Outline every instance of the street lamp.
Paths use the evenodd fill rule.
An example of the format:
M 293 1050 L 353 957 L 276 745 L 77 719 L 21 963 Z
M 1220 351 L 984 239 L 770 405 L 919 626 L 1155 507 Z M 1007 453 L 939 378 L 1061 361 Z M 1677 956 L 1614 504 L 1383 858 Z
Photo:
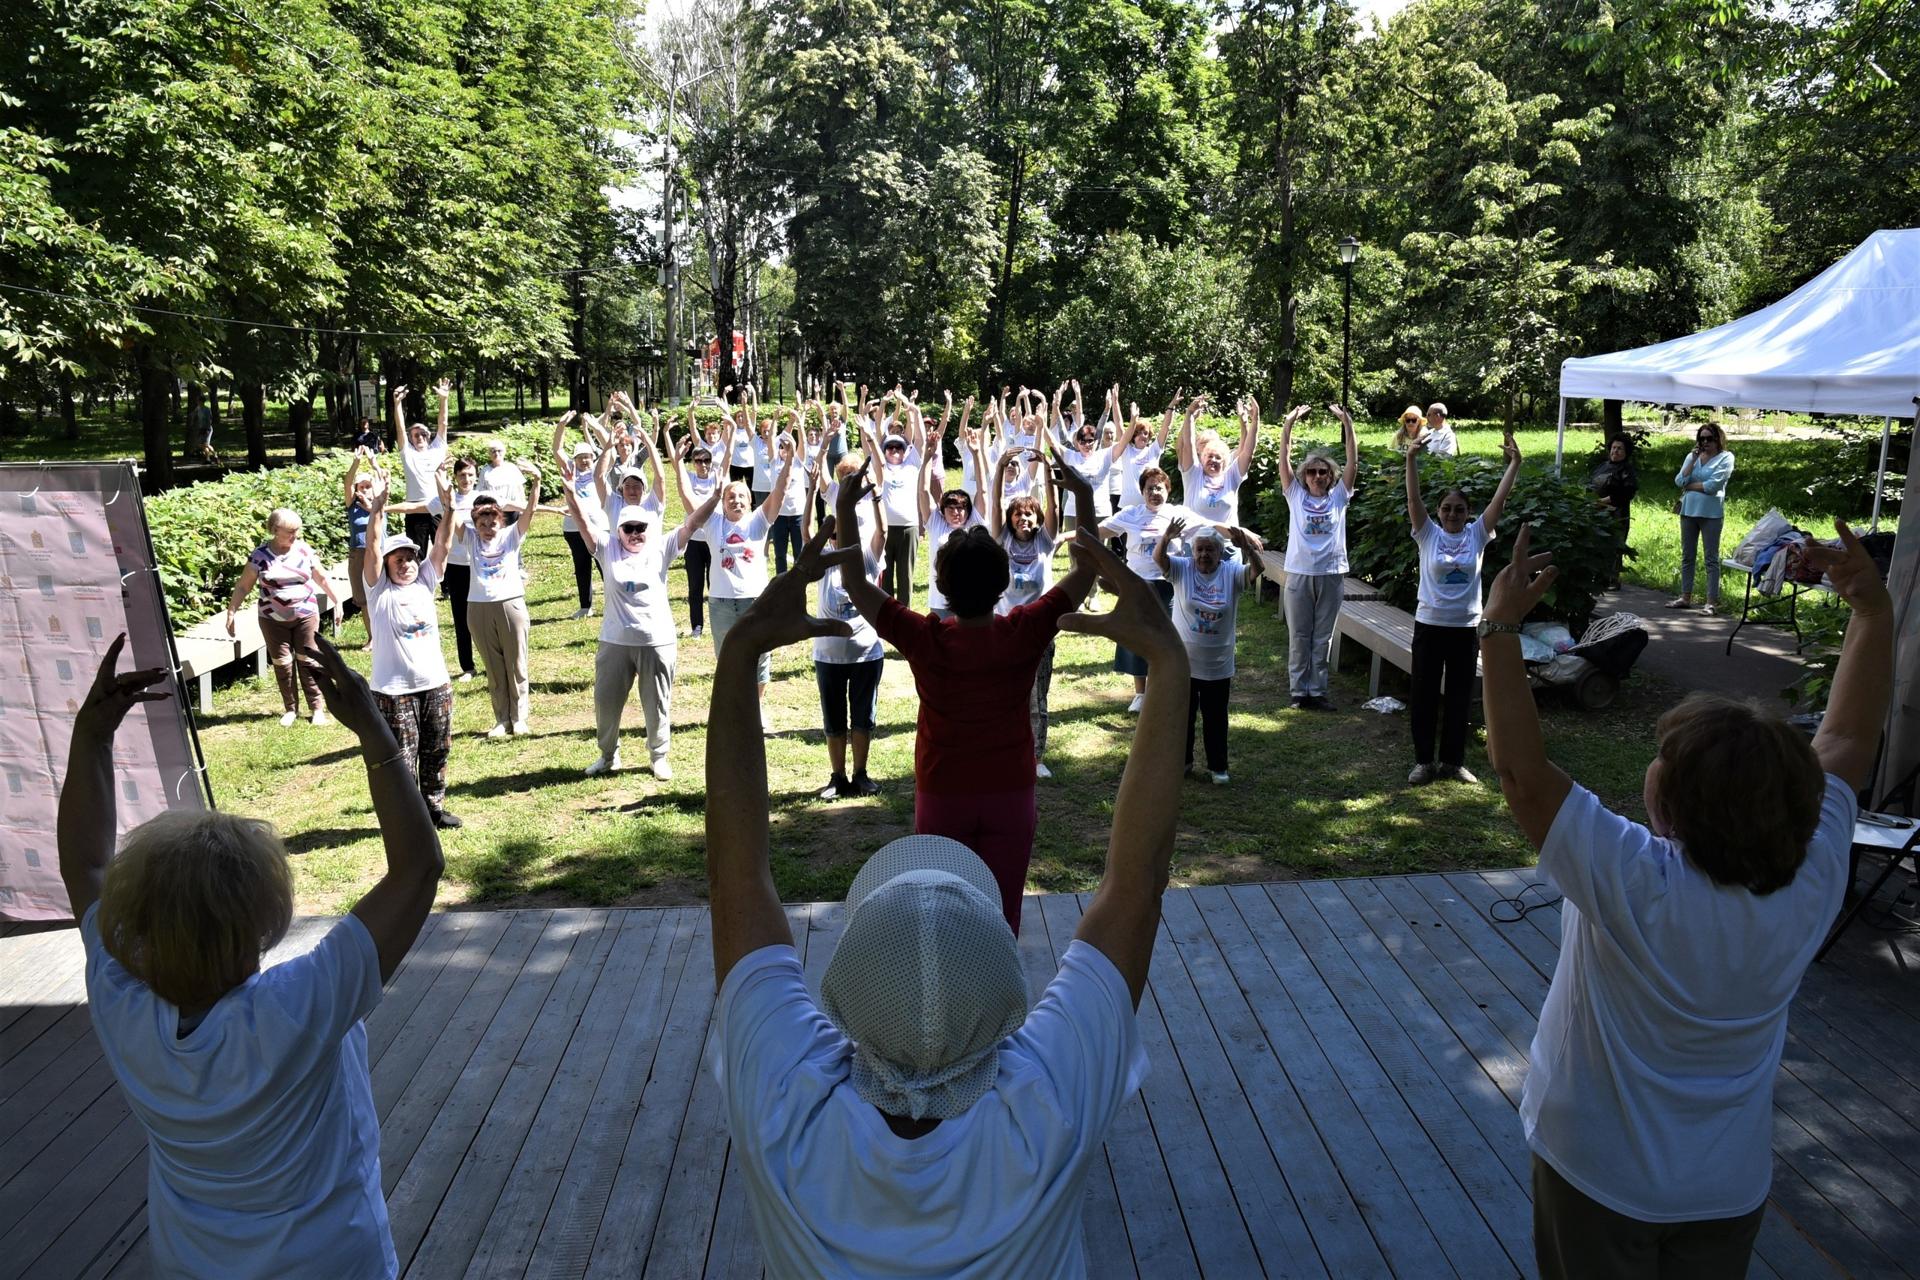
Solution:
M 1339 257 L 1344 269 L 1342 387 L 1341 403 L 1343 407 L 1350 407 L 1351 302 L 1353 266 L 1358 257 L 1360 242 L 1353 235 L 1348 235 L 1338 242 Z

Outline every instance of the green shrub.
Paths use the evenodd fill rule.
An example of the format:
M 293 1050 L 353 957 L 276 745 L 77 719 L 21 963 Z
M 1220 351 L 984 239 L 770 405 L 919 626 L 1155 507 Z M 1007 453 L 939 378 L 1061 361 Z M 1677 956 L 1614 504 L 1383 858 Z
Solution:
M 1547 460 L 1524 463 L 1500 523 L 1499 536 L 1486 553 L 1482 580 L 1487 583 L 1509 562 L 1513 536 L 1523 522 L 1532 523 L 1534 548 L 1552 552 L 1560 574 L 1542 602 L 1541 611 L 1580 632 L 1591 618 L 1597 596 L 1610 582 L 1615 536 L 1612 523 L 1581 482 L 1553 477 Z M 1403 455 L 1387 447 L 1362 447 L 1357 488 L 1346 519 L 1350 572 L 1375 584 L 1390 603 L 1411 612 L 1417 603 L 1419 556 L 1410 534 L 1405 504 Z M 1421 463 L 1422 493 L 1431 512 L 1446 488 L 1460 487 L 1478 512 L 1492 495 L 1504 468 L 1500 459 L 1462 456 L 1453 458 L 1427 457 Z M 1276 485 L 1269 480 L 1257 507 L 1260 531 L 1272 547 L 1285 546 L 1288 508 Z

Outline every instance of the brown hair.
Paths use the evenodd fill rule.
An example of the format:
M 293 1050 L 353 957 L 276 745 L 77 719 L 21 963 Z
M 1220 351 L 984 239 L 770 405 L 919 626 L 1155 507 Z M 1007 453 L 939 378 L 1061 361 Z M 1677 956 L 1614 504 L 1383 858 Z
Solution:
M 1698 435 L 1703 431 L 1711 433 L 1719 450 L 1724 452 L 1726 448 L 1725 436 L 1721 424 L 1716 421 L 1708 421 L 1695 430 L 1696 443 Z
M 1657 725 L 1659 770 L 1653 800 L 1687 857 L 1719 885 L 1741 887 L 1762 896 L 1791 884 L 1803 860 L 1820 815 L 1824 784 L 1821 766 L 1806 737 L 1756 700 L 1739 700 L 1708 694 L 1693 694 L 1661 717 Z
M 1018 512 L 1031 511 L 1038 525 L 1044 522 L 1044 514 L 1039 500 L 1031 495 L 1022 495 L 1007 501 L 1005 512 L 1006 530 L 1017 539 L 1018 535 L 1012 533 L 1012 519 Z
M 1150 466 L 1141 470 L 1136 477 L 1136 487 L 1144 494 L 1145 489 L 1152 484 L 1157 483 L 1171 488 L 1170 476 L 1159 466 Z
M 257 972 L 261 955 L 284 937 L 293 913 L 293 883 L 285 849 L 274 827 L 263 821 L 220 813 L 177 810 L 159 815 L 130 832 L 119 854 L 107 867 L 99 904 L 98 925 L 105 950 L 156 995 L 177 1007 L 192 1009 L 208 1006 Z
M 1010 582 L 1010 563 L 1006 549 L 982 526 L 974 525 L 949 536 L 941 545 L 934 564 L 935 580 L 955 616 L 961 618 L 978 617 L 990 613 Z

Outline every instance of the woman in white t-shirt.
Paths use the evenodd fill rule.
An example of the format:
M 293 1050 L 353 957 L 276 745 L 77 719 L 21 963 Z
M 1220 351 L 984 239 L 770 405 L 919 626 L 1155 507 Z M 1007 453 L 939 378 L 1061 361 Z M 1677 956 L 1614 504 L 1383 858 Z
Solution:
M 604 526 L 605 514 L 598 492 L 596 463 L 607 441 L 604 436 L 597 436 L 590 418 L 582 423 L 587 437 L 575 444 L 569 453 L 565 448 L 565 432 L 575 414 L 570 410 L 555 423 L 551 451 L 561 488 L 572 493 L 574 500 L 563 520 L 562 531 L 570 552 L 578 602 L 575 618 L 589 617 L 592 613 L 594 556 L 581 531 L 582 525 L 588 523 Z
M 790 451 L 772 490 L 759 507 L 751 507 L 751 490 L 746 483 L 734 479 L 721 488 L 718 507 L 704 524 L 714 558 L 711 602 L 714 646 L 717 656 L 733 623 L 749 608 L 769 582 L 765 560 L 765 543 L 794 462 Z M 762 653 L 757 664 L 757 678 L 764 730 L 773 732 L 765 711 L 765 696 L 770 677 L 770 656 Z
M 585 518 L 570 487 L 563 490 L 568 509 L 581 516 L 580 525 L 601 568 L 606 587 L 606 605 L 595 659 L 594 702 L 599 757 L 585 769 L 589 777 L 618 770 L 622 764 L 619 745 L 621 719 L 630 691 L 638 683 L 651 771 L 659 781 L 670 780 L 671 697 L 677 661 L 676 625 L 669 609 L 667 579 L 671 564 L 713 512 L 719 497 L 714 491 L 672 533 L 662 536 L 658 510 L 638 502 L 621 507 L 606 534 Z
M 1071 429 L 1059 413 L 1059 396 L 1054 401 L 1055 417 L 1053 443 L 1059 460 L 1086 481 L 1093 494 L 1092 510 L 1088 512 L 1069 510 L 1063 512 L 1063 529 L 1077 528 L 1079 523 L 1096 524 L 1111 514 L 1107 480 L 1116 463 L 1119 450 L 1115 445 L 1101 445 L 1099 426 L 1082 418 Z
M 1470 704 L 1477 671 L 1478 645 L 1476 630 L 1481 611 L 1481 570 L 1485 550 L 1496 535 L 1498 520 L 1513 486 L 1522 457 L 1510 432 L 1502 443 L 1507 466 L 1481 517 L 1473 519 L 1467 494 L 1450 487 L 1439 501 L 1437 521 L 1429 519 L 1418 483 L 1419 449 L 1406 453 L 1405 485 L 1412 536 L 1419 549 L 1419 591 L 1412 645 L 1410 718 L 1415 764 L 1407 779 L 1414 786 L 1438 779 L 1477 782 L 1464 763 Z M 1439 738 L 1437 764 L 1435 753 L 1436 730 Z
M 912 608 L 914 592 L 914 568 L 917 560 L 919 528 L 918 491 L 925 440 L 923 423 L 917 408 L 901 396 L 905 428 L 911 437 L 893 432 L 888 421 L 875 427 L 871 420 L 862 418 L 863 442 L 869 456 L 879 461 L 882 508 L 888 530 L 882 588 L 902 604 Z
M 828 568 L 819 585 L 819 609 L 821 617 L 846 622 L 852 631 L 848 637 L 817 637 L 811 644 L 831 771 L 830 780 L 818 794 L 821 799 L 872 796 L 881 790 L 866 770 L 870 743 L 876 724 L 877 700 L 884 669 L 884 646 L 870 621 L 854 606 L 841 580 L 841 568 Z M 878 586 L 884 555 L 886 528 L 875 491 L 869 504 L 873 515 L 871 521 L 856 520 L 856 528 L 842 531 L 836 523 L 834 542 L 837 549 L 858 545 L 863 551 L 862 568 L 868 580 Z M 864 468 L 864 459 L 858 454 L 843 456 L 835 469 L 836 483 L 854 482 Z M 803 522 L 806 541 L 813 539 L 812 502 L 808 501 Z M 814 490 L 822 489 L 816 470 Z
M 946 489 L 944 468 L 941 464 L 944 421 L 928 434 L 926 452 L 921 464 L 918 500 L 921 529 L 926 539 L 929 564 L 937 564 L 940 550 L 948 538 L 982 522 L 972 498 L 964 488 Z M 941 619 L 953 616 L 935 574 L 929 577 L 928 613 Z M 976 466 L 982 465 L 976 455 Z
M 688 413 L 687 435 L 671 447 L 674 458 L 677 486 L 683 510 L 692 511 L 720 490 L 721 480 L 712 446 L 697 437 L 690 406 Z M 706 530 L 704 525 L 696 530 L 683 552 L 690 616 L 689 636 L 697 638 L 704 634 L 705 605 L 712 569 L 712 546 Z
M 1004 455 L 995 471 L 995 493 L 986 513 L 986 526 L 1007 552 L 1009 563 L 1009 584 L 994 608 L 1003 617 L 1016 607 L 1031 604 L 1040 599 L 1050 587 L 1051 558 L 1058 538 L 1057 508 L 1050 483 L 1040 483 L 1036 493 L 1006 498 L 1005 493 L 1011 478 L 1026 474 L 1040 463 L 1038 449 L 1016 449 Z M 1050 778 L 1052 774 L 1043 759 L 1047 740 L 1051 679 L 1056 643 L 1050 640 L 1040 659 L 1029 699 L 1030 720 L 1035 743 L 1035 777 Z
M 1194 764 L 1193 741 L 1196 721 L 1203 723 L 1206 767 L 1214 785 L 1228 784 L 1228 710 L 1235 659 L 1238 599 L 1243 592 L 1254 588 L 1261 571 L 1258 541 L 1244 529 L 1202 526 L 1187 539 L 1191 556 L 1169 555 L 1167 547 L 1181 536 L 1186 523 L 1177 517 L 1170 522 L 1166 536 L 1155 543 L 1152 555 L 1157 567 L 1175 590 L 1174 620 L 1190 659 L 1190 691 L 1185 763 L 1190 770 Z M 1224 558 L 1227 538 L 1243 551 L 1238 562 Z
M 1128 567 L 1146 581 L 1163 607 L 1171 613 L 1174 593 L 1155 557 L 1155 550 L 1169 534 L 1169 526 L 1177 520 L 1184 525 L 1195 526 L 1210 523 L 1189 508 L 1169 502 L 1170 478 L 1158 467 L 1143 470 L 1138 479 L 1143 502 L 1103 520 L 1098 529 L 1108 537 L 1124 539 L 1124 553 Z M 1143 707 L 1148 678 L 1148 664 L 1145 658 L 1116 643 L 1113 670 L 1132 677 L 1135 690 L 1127 711 L 1137 714 Z
M 1302 404 L 1290 412 L 1283 422 L 1277 466 L 1278 478 L 1289 512 L 1283 599 L 1289 637 L 1288 667 L 1291 705 L 1296 709 L 1333 710 L 1328 694 L 1330 648 L 1342 600 L 1347 571 L 1346 515 L 1358 474 L 1358 448 L 1352 422 L 1344 406 L 1328 405 L 1341 424 L 1345 456 L 1345 469 L 1336 477 L 1333 462 L 1324 451 L 1309 451 L 1296 470 L 1292 464 L 1292 430 L 1311 410 Z
M 415 779 L 437 828 L 461 827 L 461 820 L 445 809 L 447 763 L 450 753 L 453 692 L 438 632 L 435 593 L 447 561 L 455 521 L 443 518 L 430 548 L 420 548 L 408 537 L 385 539 L 387 487 L 383 476 L 373 491 L 364 571 L 371 653 L 371 686 L 379 710 L 400 745 L 402 758 Z M 439 472 L 442 510 L 453 510 L 452 496 Z
M 465 514 L 454 513 L 454 542 L 463 547 L 472 566 L 468 614 L 478 652 L 484 663 L 495 722 L 485 735 L 492 738 L 529 732 L 530 690 L 528 676 L 527 641 L 530 620 L 525 603 L 525 576 L 521 558 L 522 543 L 544 508 L 536 503 L 517 521 L 508 526 L 503 508 L 490 494 L 478 494 Z M 540 474 L 530 466 L 537 498 Z
M 1191 403 L 1179 434 L 1177 451 L 1183 490 L 1182 502 L 1204 521 L 1224 526 L 1240 524 L 1238 505 L 1240 488 L 1251 467 L 1259 430 L 1259 407 L 1257 401 L 1246 400 L 1237 408 L 1242 430 L 1239 442 L 1230 457 L 1225 441 L 1213 430 L 1195 434 L 1195 424 L 1205 405 L 1205 396 L 1198 396 Z
M 770 537 L 775 573 L 786 573 L 790 555 L 797 560 L 803 544 L 803 510 L 812 488 L 812 473 L 819 462 L 798 443 L 804 437 L 797 414 L 773 446 L 773 456 L 782 466 L 790 460 L 795 464 L 768 478 L 769 494 L 779 474 L 787 477 L 779 497 Z

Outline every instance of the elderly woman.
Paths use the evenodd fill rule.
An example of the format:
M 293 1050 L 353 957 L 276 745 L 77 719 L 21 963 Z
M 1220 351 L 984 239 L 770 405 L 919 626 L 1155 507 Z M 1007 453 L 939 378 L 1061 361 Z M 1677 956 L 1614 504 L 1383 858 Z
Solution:
M 1637 469 L 1633 456 L 1632 440 L 1624 434 L 1609 441 L 1606 461 L 1593 471 L 1589 485 L 1612 519 L 1617 539 L 1613 555 L 1609 586 L 1617 591 L 1621 585 L 1621 569 L 1631 530 L 1632 504 L 1638 489 Z
M 821 799 L 874 796 L 880 790 L 867 770 L 870 741 L 876 725 L 878 695 L 884 671 L 885 649 L 869 621 L 857 610 L 841 581 L 841 574 L 854 568 L 850 566 L 829 568 L 819 582 L 819 611 L 822 618 L 845 622 L 851 631 L 847 636 L 816 635 L 811 645 L 831 772 L 827 785 L 818 793 Z M 869 582 L 877 582 L 883 562 L 886 531 L 876 494 L 869 494 L 870 521 L 857 518 L 851 527 L 834 526 L 834 546 L 862 549 L 861 571 Z M 861 472 L 865 459 L 852 455 L 843 457 L 835 470 L 836 483 L 851 483 Z M 805 533 L 807 543 L 814 538 L 809 502 Z M 815 472 L 815 489 L 823 489 L 822 469 Z
M 318 633 L 320 617 L 319 598 L 324 594 L 337 612 L 343 605 L 316 554 L 300 537 L 302 522 L 298 513 L 285 507 L 273 509 L 268 518 L 269 539 L 251 554 L 231 596 L 224 616 L 227 633 L 234 636 L 236 615 L 242 601 L 257 587 L 259 592 L 258 620 L 283 701 L 282 726 L 291 726 L 299 716 L 299 690 L 304 687 L 314 725 L 328 724 L 318 685 L 306 667 L 296 669 L 294 651 L 310 649 Z
M 601 454 L 605 439 L 596 439 L 591 423 L 582 423 L 586 437 L 567 450 L 565 442 L 566 429 L 575 415 L 571 410 L 554 423 L 551 451 L 561 487 L 573 495 L 562 524 L 562 533 L 570 551 L 578 604 L 574 619 L 587 618 L 592 614 L 594 556 L 582 532 L 583 525 L 590 523 L 604 527 L 605 514 L 597 489 L 599 478 L 595 463 Z
M 1673 482 L 1681 490 L 1680 519 L 1682 548 L 1680 593 L 1668 602 L 1668 607 L 1683 608 L 1691 606 L 1698 547 L 1704 541 L 1707 580 L 1705 610 L 1709 615 L 1718 611 L 1720 568 L 1719 544 L 1723 526 L 1726 488 L 1734 469 L 1734 455 L 1726 449 L 1723 431 L 1718 423 L 1708 422 L 1696 432 L 1696 446 L 1683 463 Z
M 940 549 L 950 536 L 983 524 L 972 497 L 964 488 L 946 489 L 944 468 L 940 463 L 945 426 L 945 418 L 929 432 L 926 452 L 921 464 L 919 492 L 919 514 L 930 563 L 937 562 Z M 951 617 L 952 613 L 937 577 L 929 584 L 928 613 L 935 617 Z M 976 453 L 976 467 L 984 468 L 984 463 Z M 969 412 L 973 402 L 968 400 Z
M 1031 465 L 1037 465 L 1039 449 L 1006 452 L 995 469 L 995 490 L 985 518 L 989 532 L 999 540 L 1009 559 L 1009 583 L 994 610 L 1002 616 L 1040 599 L 1050 587 L 1051 559 L 1058 535 L 1057 507 L 1050 482 L 1039 485 L 1037 498 L 1029 493 L 1007 499 L 1005 495 L 1010 476 L 1025 473 Z M 1044 761 L 1050 718 L 1050 687 L 1056 644 L 1051 640 L 1041 654 L 1029 697 L 1029 718 L 1034 740 L 1035 777 L 1045 780 L 1053 775 Z
M 1156 548 L 1169 537 L 1171 524 L 1200 525 L 1208 523 L 1186 506 L 1169 502 L 1171 479 L 1156 466 L 1143 471 L 1138 479 L 1142 502 L 1100 522 L 1099 531 L 1109 537 L 1121 540 L 1128 567 L 1145 582 L 1170 614 L 1175 593 L 1155 555 Z M 1139 713 L 1143 707 L 1148 678 L 1147 659 L 1117 644 L 1112 669 L 1133 678 L 1134 692 L 1128 708 L 1129 713 Z
M 1512 562 L 1495 580 L 1479 626 L 1490 758 L 1518 827 L 1539 852 L 1539 873 L 1564 898 L 1557 965 L 1535 1032 L 1520 1108 L 1522 1130 L 1533 1155 L 1534 1247 L 1542 1277 L 1645 1275 L 1745 1276 L 1774 1171 L 1774 1089 L 1794 995 L 1844 899 L 1858 790 L 1870 777 L 1892 691 L 1894 624 L 1890 594 L 1858 539 L 1841 523 L 1839 549 L 1811 545 L 1807 554 L 1852 608 L 1825 715 L 1811 742 L 1763 704 L 1696 694 L 1661 718 L 1644 785 L 1645 825 L 1615 813 L 1551 761 L 1520 654 L 1519 626 L 1555 582 L 1549 554 L 1532 555 L 1526 525 L 1516 536 Z
M 1285 560 L 1284 604 L 1289 638 L 1290 701 L 1294 709 L 1331 710 L 1329 661 L 1331 643 L 1343 597 L 1347 563 L 1346 514 L 1358 476 L 1358 446 L 1351 419 L 1344 405 L 1328 405 L 1341 424 L 1345 456 L 1344 468 L 1337 477 L 1330 456 L 1318 450 L 1307 453 L 1296 471 L 1291 456 L 1292 430 L 1311 410 L 1302 404 L 1289 413 L 1283 423 L 1278 460 L 1278 478 L 1290 512 Z
M 1416 405 L 1409 405 L 1403 411 L 1399 418 L 1397 427 L 1390 440 L 1390 444 L 1396 451 L 1404 453 L 1416 448 L 1424 447 L 1423 433 L 1424 421 L 1422 410 Z
M 537 504 L 525 511 L 524 518 L 509 524 L 502 505 L 492 494 L 478 493 L 465 514 L 451 512 L 454 545 L 462 547 L 472 567 L 467 610 L 476 646 L 484 665 L 495 722 L 485 735 L 491 739 L 529 732 L 530 692 L 528 674 L 527 639 L 530 620 L 525 603 L 526 580 L 521 555 L 522 545 L 543 508 Z M 537 496 L 540 475 L 531 467 Z
M 717 491 L 720 483 L 712 447 L 697 436 L 691 406 L 688 412 L 687 435 L 675 445 L 669 441 L 675 464 L 677 486 L 683 511 L 696 509 Z M 700 527 L 685 548 L 684 559 L 690 617 L 690 635 L 697 638 L 704 634 L 704 607 L 711 576 L 712 548 L 706 528 Z
M 1243 592 L 1254 587 L 1261 572 L 1258 540 L 1244 529 L 1202 526 L 1188 538 L 1189 556 L 1169 555 L 1168 546 L 1184 532 L 1184 520 L 1173 517 L 1164 536 L 1154 543 L 1152 556 L 1156 566 L 1174 591 L 1173 616 L 1189 658 L 1190 678 L 1185 766 L 1192 770 L 1195 723 L 1203 723 L 1206 770 L 1215 786 L 1228 784 L 1228 709 L 1235 662 L 1238 599 Z M 1226 561 L 1225 552 L 1228 538 L 1243 552 L 1239 563 Z
M 350 592 L 355 612 L 365 614 L 367 603 L 363 578 L 371 504 L 376 475 L 383 475 L 370 450 L 359 446 L 344 478 L 349 549 L 348 560 Z
M 383 481 L 374 491 L 363 585 L 368 595 L 368 623 L 372 657 L 370 682 L 379 711 L 393 733 L 408 771 L 416 780 L 436 827 L 447 829 L 461 827 L 461 820 L 445 809 L 447 763 L 450 752 L 453 693 L 438 632 L 435 592 L 446 566 L 454 520 L 442 519 L 431 548 L 420 548 L 405 536 L 391 540 L 384 538 L 387 490 Z M 452 511 L 451 494 L 442 479 L 439 496 L 444 510 Z
M 712 604 L 714 649 L 718 654 L 731 627 L 768 585 L 764 544 L 794 463 L 789 451 L 773 490 L 758 508 L 751 506 L 751 490 L 746 482 L 734 480 L 720 488 L 718 506 L 705 504 L 710 515 L 703 525 L 714 556 Z M 764 731 L 772 733 L 772 725 L 765 712 L 765 696 L 770 677 L 770 659 L 762 653 L 757 668 Z
M 117 786 L 112 758 L 115 733 L 136 704 L 168 696 L 152 689 L 167 676 L 163 668 L 115 674 L 125 636 L 109 644 L 91 691 L 76 716 L 57 818 L 60 868 L 85 951 L 87 1009 L 100 1049 L 148 1143 L 147 1242 L 153 1273 L 168 1276 L 253 1275 L 302 1280 L 395 1275 L 397 1266 L 382 1190 L 379 1126 L 369 1073 L 364 1023 L 413 943 L 432 905 L 444 862 L 427 808 L 369 688 L 324 641 L 310 662 L 335 716 L 356 735 L 385 852 L 385 873 L 309 952 L 262 970 L 263 955 L 285 935 L 293 914 L 293 881 L 284 844 L 267 822 L 214 811 L 173 810 L 130 830 L 115 857 Z
M 1081 389 L 1078 380 L 1065 384 L 1054 394 L 1051 405 L 1051 433 L 1049 440 L 1060 463 L 1074 471 L 1085 483 L 1093 497 L 1084 511 L 1071 506 L 1062 512 L 1063 529 L 1077 528 L 1081 523 L 1093 527 L 1111 514 L 1108 481 L 1121 451 L 1112 445 L 1100 444 L 1100 426 L 1085 419 L 1081 401 Z M 1074 413 L 1063 417 L 1061 410 L 1062 395 L 1069 385 L 1074 393 Z
M 911 607 L 915 589 L 914 576 L 919 529 L 918 508 L 919 479 L 925 442 L 924 426 L 917 408 L 900 395 L 901 413 L 911 437 L 890 431 L 891 418 L 875 428 L 871 419 L 862 418 L 863 444 L 868 457 L 879 461 L 882 509 L 888 531 L 882 589 L 902 604 Z
M 659 512 L 638 502 L 620 507 L 605 535 L 581 511 L 571 487 L 562 491 L 601 567 L 607 585 L 605 613 L 595 660 L 594 703 L 599 756 L 585 771 L 590 776 L 618 770 L 622 764 L 619 744 L 621 716 L 631 689 L 638 683 L 652 774 L 661 781 L 670 780 L 671 697 L 677 657 L 676 628 L 667 603 L 667 576 L 672 562 L 688 544 L 693 532 L 709 520 L 720 495 L 713 493 L 671 534 L 661 533 Z
M 450 383 L 443 378 L 435 388 L 438 398 L 437 426 L 431 437 L 423 423 L 406 424 L 404 410 L 407 387 L 399 384 L 392 388 L 392 415 L 396 436 L 396 449 L 405 483 L 405 499 L 412 511 L 406 518 L 406 534 L 423 547 L 431 542 L 442 514 L 437 508 L 435 475 L 450 454 L 447 437 Z
M 1183 503 L 1204 521 L 1223 526 L 1239 525 L 1239 489 L 1251 468 L 1259 429 L 1259 407 L 1257 401 L 1245 400 L 1238 407 L 1242 435 L 1230 460 L 1225 441 L 1212 430 L 1195 435 L 1195 424 L 1206 403 L 1204 395 L 1193 400 L 1178 436 L 1177 449 L 1183 489 Z
M 1419 584 L 1412 645 L 1410 721 L 1415 762 L 1407 781 L 1415 787 L 1439 779 L 1471 783 L 1478 781 L 1464 764 L 1471 698 L 1477 671 L 1477 638 L 1474 630 L 1481 617 L 1481 565 L 1517 476 L 1522 456 L 1510 432 L 1503 442 L 1506 469 L 1480 517 L 1474 519 L 1467 494 L 1455 487 L 1440 498 L 1437 522 L 1429 519 L 1418 481 L 1419 451 L 1410 451 L 1405 458 L 1406 497 L 1412 537 L 1419 550 Z M 1437 763 L 1435 753 L 1436 731 L 1439 739 Z

